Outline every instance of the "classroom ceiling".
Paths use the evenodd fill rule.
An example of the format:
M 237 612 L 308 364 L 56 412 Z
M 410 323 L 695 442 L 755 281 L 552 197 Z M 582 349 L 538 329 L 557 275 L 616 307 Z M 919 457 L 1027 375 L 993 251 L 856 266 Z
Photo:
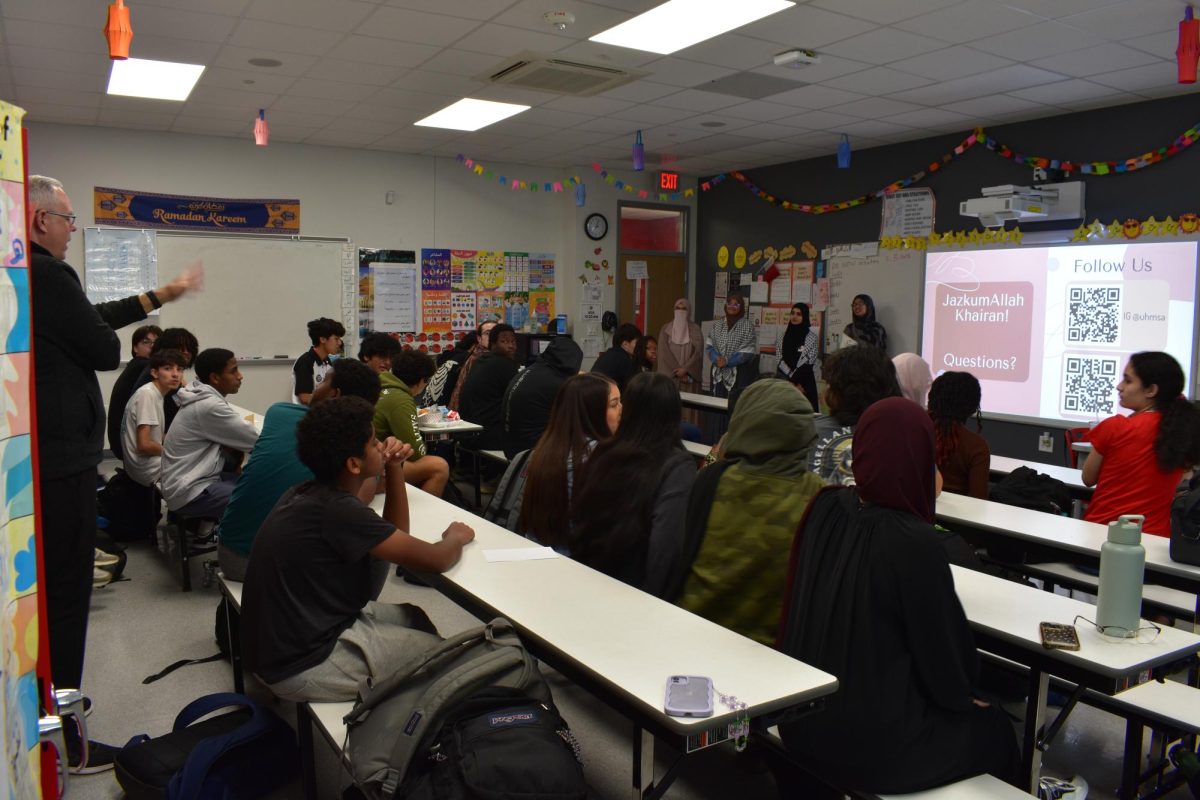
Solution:
M 0 0 L 0 95 L 28 109 L 30 120 L 244 138 L 251 147 L 253 117 L 265 107 L 273 142 L 297 142 L 539 165 L 628 164 L 635 131 L 643 130 L 648 166 L 702 174 L 833 154 L 843 132 L 857 149 L 972 128 L 1192 92 L 1176 82 L 1176 29 L 1185 9 L 1183 0 L 801 0 L 795 7 L 668 56 L 596 44 L 587 38 L 659 4 L 662 0 L 162 0 L 130 0 L 134 57 L 205 64 L 207 69 L 186 103 L 106 96 L 109 65 L 104 37 L 106 0 Z M 646 77 L 591 97 L 564 96 L 499 85 L 482 80 L 523 50 L 644 72 Z M 414 127 L 412 123 L 464 96 L 528 104 L 533 109 L 474 133 Z M 821 62 L 800 71 L 772 65 L 773 55 L 797 47 L 819 52 Z M 577 21 L 561 32 L 543 20 L 544 12 L 570 11 Z M 274 59 L 277 67 L 253 66 L 250 59 Z

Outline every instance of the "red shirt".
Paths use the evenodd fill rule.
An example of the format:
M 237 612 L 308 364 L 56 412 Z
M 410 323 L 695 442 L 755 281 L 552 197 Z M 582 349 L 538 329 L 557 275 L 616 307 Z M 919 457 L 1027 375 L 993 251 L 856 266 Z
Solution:
M 1160 413 L 1147 411 L 1129 416 L 1114 416 L 1099 424 L 1087 438 L 1103 457 L 1096 489 L 1085 516 L 1088 521 L 1107 524 L 1123 514 L 1140 514 L 1145 515 L 1144 532 L 1166 537 L 1170 535 L 1170 509 L 1175 489 L 1182 477 L 1183 469 L 1174 469 L 1164 473 L 1158 464 L 1153 447 L 1161 419 Z

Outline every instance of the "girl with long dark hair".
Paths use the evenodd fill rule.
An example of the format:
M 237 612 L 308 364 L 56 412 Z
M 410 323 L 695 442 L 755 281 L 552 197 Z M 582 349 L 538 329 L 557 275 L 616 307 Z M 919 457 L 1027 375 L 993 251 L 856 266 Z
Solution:
M 776 353 L 779 357 L 777 371 L 779 375 L 799 387 L 809 402 L 814 412 L 819 410 L 819 400 L 815 378 L 814 369 L 818 357 L 819 337 L 811 325 L 809 306 L 803 303 L 797 303 L 792 306 L 788 323 L 779 333 L 776 344 Z
M 571 507 L 570 550 L 573 558 L 661 598 L 682 569 L 681 560 L 687 499 L 696 473 L 695 460 L 683 449 L 680 436 L 681 398 L 673 380 L 664 374 L 647 372 L 632 377 L 625 390 L 621 423 L 615 436 L 598 444 L 579 476 Z
M 617 430 L 622 409 L 620 392 L 612 378 L 596 373 L 581 373 L 568 378 L 559 389 L 552 404 L 548 424 L 532 451 L 526 474 L 520 516 L 520 530 L 546 546 L 565 546 L 570 522 L 569 511 L 574 480 L 597 442 L 608 438 Z
M 1081 471 L 1084 485 L 1097 487 L 1085 515 L 1086 520 L 1106 524 L 1124 514 L 1140 514 L 1145 516 L 1143 531 L 1162 536 L 1170 536 L 1170 508 L 1175 490 L 1185 470 L 1200 463 L 1200 408 L 1183 396 L 1184 376 L 1179 363 L 1166 352 L 1148 351 L 1131 355 L 1118 388 L 1120 406 L 1134 412 L 1128 416 L 1114 416 L 1100 423 L 1087 437 L 1093 447 Z
M 978 432 L 981 428 L 980 416 L 981 388 L 979 381 L 969 372 L 945 372 L 933 381 L 928 394 L 928 412 L 934 424 L 937 467 L 943 477 L 945 491 L 987 499 L 990 464 L 990 450 L 986 441 Z M 973 416 L 976 422 L 974 432 L 966 428 L 966 422 Z

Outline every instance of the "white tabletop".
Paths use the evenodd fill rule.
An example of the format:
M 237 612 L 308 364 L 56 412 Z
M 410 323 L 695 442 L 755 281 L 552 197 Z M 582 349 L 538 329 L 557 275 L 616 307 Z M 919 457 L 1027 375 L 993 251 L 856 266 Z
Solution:
M 1089 442 L 1084 441 L 1082 442 L 1074 442 L 1071 446 L 1072 450 L 1081 453 L 1087 454 L 1092 452 L 1094 446 Z
M 1092 487 L 1088 487 L 1083 484 L 1081 470 L 1072 468 L 1006 457 L 992 454 L 990 458 L 990 471 L 994 473 L 1008 474 L 1020 467 L 1027 467 L 1061 481 L 1070 489 L 1076 491 L 1092 491 Z
M 261 435 L 264 417 L 261 413 L 254 412 L 231 402 L 228 404 L 244 419 L 252 424 Z
M 483 430 L 483 426 L 463 420 L 445 421 L 434 423 L 427 423 L 421 422 L 418 418 L 418 428 L 421 433 L 454 433 L 477 432 Z
M 681 392 L 680 394 L 683 405 L 709 410 L 723 412 L 728 412 L 728 399 L 709 395 L 690 392 Z
M 683 440 L 684 449 L 690 454 L 699 458 L 706 457 L 712 449 L 711 445 L 704 444 L 697 442 L 687 440 Z
M 835 691 L 837 678 L 567 558 L 487 563 L 484 550 L 530 548 L 532 542 L 419 490 L 408 490 L 412 534 L 433 542 L 452 521 L 462 521 L 474 528 L 477 539 L 466 547 L 461 562 L 442 576 L 429 576 L 433 586 L 443 583 L 512 621 L 525 635 L 541 641 L 554 653 L 551 663 L 568 663 L 583 670 L 647 718 L 676 733 L 703 730 L 733 718 L 720 704 L 712 718 L 673 718 L 662 712 L 666 678 L 674 673 L 710 676 L 717 691 L 733 695 L 746 704 L 753 715 L 790 707 Z M 383 495 L 379 495 L 372 507 L 382 509 Z

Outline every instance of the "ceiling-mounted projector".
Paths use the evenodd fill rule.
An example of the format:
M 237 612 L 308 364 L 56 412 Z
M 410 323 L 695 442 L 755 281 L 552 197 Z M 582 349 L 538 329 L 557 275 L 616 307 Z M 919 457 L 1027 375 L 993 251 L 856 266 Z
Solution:
M 811 65 L 819 63 L 821 59 L 820 55 L 810 49 L 793 49 L 778 54 L 773 57 L 773 62 L 775 66 L 784 67 L 795 69 L 801 69 Z
M 977 217 L 983 226 L 989 228 L 1001 228 L 1008 221 L 1049 221 L 1061 219 L 1080 219 L 1084 217 L 1083 182 L 1069 182 L 1028 186 L 1006 185 L 986 187 L 982 190 L 983 197 L 960 202 L 960 214 L 964 216 Z

